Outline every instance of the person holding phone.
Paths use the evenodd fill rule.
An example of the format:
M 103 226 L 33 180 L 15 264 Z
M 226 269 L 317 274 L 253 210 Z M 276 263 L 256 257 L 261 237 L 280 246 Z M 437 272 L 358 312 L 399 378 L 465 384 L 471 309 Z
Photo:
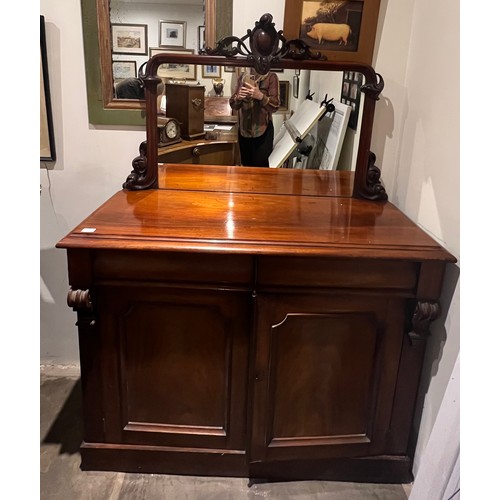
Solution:
M 269 167 L 268 159 L 273 149 L 274 131 L 272 115 L 279 107 L 279 81 L 276 73 L 270 72 L 263 75 L 257 75 L 253 69 L 248 73 L 244 73 L 239 77 L 235 91 L 230 100 L 231 109 L 238 111 L 238 138 L 242 166 L 248 166 Z

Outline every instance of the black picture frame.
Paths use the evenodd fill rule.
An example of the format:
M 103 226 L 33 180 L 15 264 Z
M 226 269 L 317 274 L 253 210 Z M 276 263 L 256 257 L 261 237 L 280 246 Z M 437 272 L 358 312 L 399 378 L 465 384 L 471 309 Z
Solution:
M 359 112 L 361 97 L 361 90 L 360 90 L 363 80 L 363 74 L 356 72 L 351 71 L 347 72 L 343 72 L 341 98 L 341 102 L 350 106 L 351 106 L 351 111 L 348 123 L 348 127 L 356 131 L 359 117 Z
M 290 82 L 286 80 L 279 80 L 279 99 L 280 99 L 278 111 L 288 111 L 289 107 L 289 96 Z
M 40 161 L 56 161 L 56 154 L 54 132 L 49 79 L 46 41 L 45 20 L 44 16 L 40 15 Z

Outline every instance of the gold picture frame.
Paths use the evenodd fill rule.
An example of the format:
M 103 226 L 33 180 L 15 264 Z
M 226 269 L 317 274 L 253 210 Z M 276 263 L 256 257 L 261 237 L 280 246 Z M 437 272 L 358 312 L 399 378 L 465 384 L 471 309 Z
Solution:
M 148 41 L 148 25 L 144 24 L 112 23 L 111 26 L 111 46 L 113 54 L 146 55 L 147 53 Z
M 196 65 L 168 63 L 169 64 L 161 64 L 157 70 L 157 75 L 163 79 L 184 80 L 196 80 Z M 149 57 L 159 54 L 194 54 L 194 50 L 190 49 L 178 50 L 168 50 L 160 48 L 149 48 Z

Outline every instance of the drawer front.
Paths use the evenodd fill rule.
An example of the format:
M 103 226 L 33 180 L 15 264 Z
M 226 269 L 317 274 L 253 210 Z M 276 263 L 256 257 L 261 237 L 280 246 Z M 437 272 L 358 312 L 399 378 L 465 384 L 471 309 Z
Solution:
M 92 264 L 95 280 L 119 280 L 158 281 L 184 283 L 205 283 L 221 285 L 235 285 L 240 287 L 249 288 L 253 281 L 253 262 L 250 256 L 229 255 L 164 252 L 125 251 L 103 250 L 95 253 Z
M 228 142 L 224 142 L 219 144 L 200 144 L 195 146 L 191 146 L 181 149 L 177 149 L 159 156 L 159 163 L 201 164 L 232 165 L 235 163 L 235 155 L 236 143 Z
M 290 258 L 270 257 L 259 258 L 257 269 L 257 283 L 261 288 L 271 287 L 294 286 L 320 288 L 326 287 L 356 289 L 381 289 L 405 291 L 409 293 L 414 293 L 417 284 L 420 267 L 419 263 L 381 260 L 337 259 L 305 258 Z

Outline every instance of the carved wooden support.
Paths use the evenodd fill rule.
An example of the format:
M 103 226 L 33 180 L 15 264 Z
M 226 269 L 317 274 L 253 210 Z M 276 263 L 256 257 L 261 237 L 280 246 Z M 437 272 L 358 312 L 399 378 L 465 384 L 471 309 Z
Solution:
M 371 200 L 386 201 L 388 198 L 386 191 L 380 180 L 381 172 L 379 168 L 375 165 L 376 159 L 376 155 L 370 151 L 368 158 L 368 165 L 366 181 L 366 187 L 368 191 L 364 197 Z
M 415 305 L 413 312 L 411 315 L 409 330 L 408 335 L 412 344 L 417 341 L 425 341 L 430 334 L 430 324 L 440 316 L 441 311 L 439 303 L 436 301 L 418 301 Z
M 150 188 L 151 186 L 145 183 L 148 173 L 147 148 L 147 142 L 143 141 L 139 147 L 139 151 L 140 155 L 134 158 L 132 162 L 133 170 L 128 176 L 122 186 L 124 189 L 137 190 Z
M 89 326 L 91 327 L 95 325 L 95 316 L 93 312 L 93 308 L 89 290 L 88 289 L 84 290 L 79 289 L 75 290 L 70 289 L 67 296 L 67 305 L 78 313 L 78 317 L 77 326 Z

